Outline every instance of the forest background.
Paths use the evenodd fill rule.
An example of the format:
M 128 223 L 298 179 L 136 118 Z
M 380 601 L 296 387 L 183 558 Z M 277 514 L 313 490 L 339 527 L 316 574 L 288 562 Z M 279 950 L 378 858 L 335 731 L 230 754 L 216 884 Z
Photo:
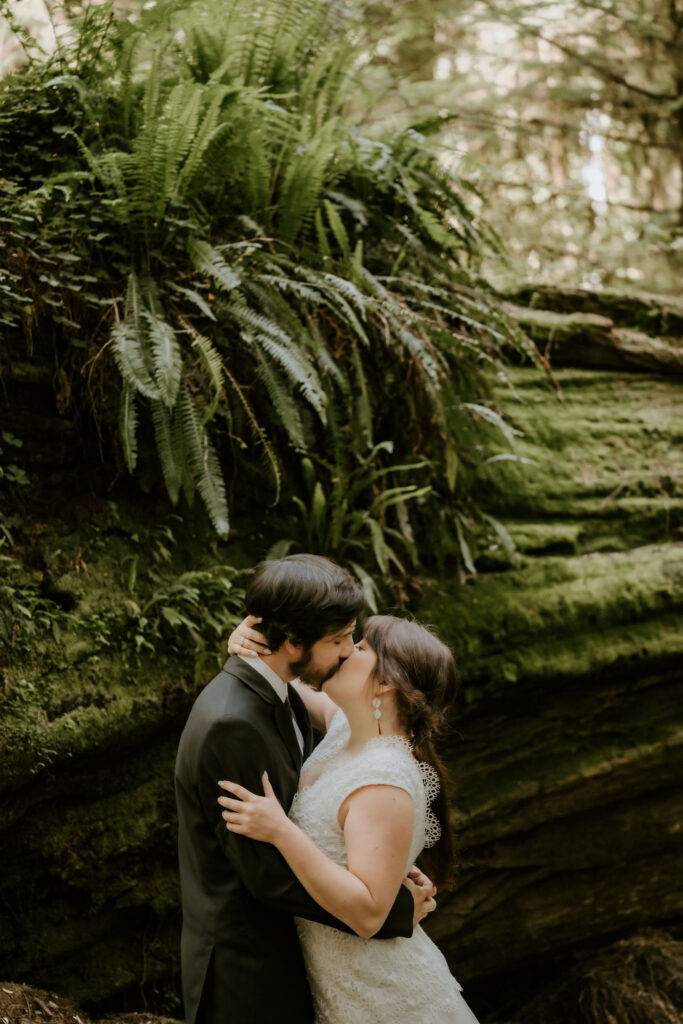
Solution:
M 370 607 L 409 610 L 438 626 L 457 652 L 463 697 L 447 746 L 463 870 L 431 926 L 483 1020 L 672 1021 L 681 1019 L 681 973 L 677 771 L 680 767 L 681 546 L 680 277 L 683 246 L 683 12 L 675 2 L 365 3 L 199 0 L 42 5 L 2 4 L 0 135 L 2 466 L 0 479 L 3 803 L 2 953 L 12 982 L 41 984 L 95 1012 L 148 1006 L 177 1017 L 177 887 L 169 781 L 179 728 L 195 694 L 221 663 L 229 630 L 239 617 L 246 569 L 266 554 L 313 549 L 340 559 L 362 580 Z

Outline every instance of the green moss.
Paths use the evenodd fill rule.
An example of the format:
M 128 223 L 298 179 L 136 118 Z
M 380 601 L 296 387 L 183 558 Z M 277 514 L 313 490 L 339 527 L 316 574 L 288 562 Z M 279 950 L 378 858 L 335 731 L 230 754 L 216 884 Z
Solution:
M 576 677 L 636 658 L 646 661 L 683 655 L 683 634 L 678 625 L 683 604 L 683 545 L 646 546 L 629 552 L 594 553 L 586 556 L 532 558 L 522 569 L 479 577 L 467 586 L 437 584 L 424 591 L 417 616 L 436 625 L 441 635 L 455 646 L 462 675 L 480 692 L 483 684 L 488 692 L 525 679 L 546 679 L 551 687 L 564 678 Z
M 660 378 L 600 373 L 596 371 L 564 371 L 555 375 L 562 397 L 527 370 L 516 370 L 511 373 L 512 390 L 499 390 L 499 396 L 522 435 L 515 444 L 514 454 L 526 462 L 500 461 L 483 468 L 480 477 L 481 494 L 491 512 L 505 518 L 542 526 L 554 522 L 583 521 L 575 550 L 596 550 L 601 533 L 607 536 L 621 535 L 618 547 L 678 539 L 683 521 L 683 460 L 679 457 L 683 431 L 683 409 L 678 382 Z
M 672 335 L 678 337 L 683 336 L 683 301 L 680 297 L 630 291 L 626 293 L 608 289 L 595 293 L 587 290 L 528 284 L 508 296 L 510 300 L 522 306 L 529 307 L 544 313 L 548 311 L 575 314 L 578 310 L 583 314 L 595 314 L 606 317 L 625 327 L 635 327 L 654 335 Z

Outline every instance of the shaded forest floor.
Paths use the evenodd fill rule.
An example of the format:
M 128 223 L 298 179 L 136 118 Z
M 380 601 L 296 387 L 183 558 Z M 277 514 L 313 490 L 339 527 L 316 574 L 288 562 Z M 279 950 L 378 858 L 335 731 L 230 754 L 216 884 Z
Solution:
M 96 1021 L 64 999 L 53 993 L 26 985 L 4 982 L 0 982 L 0 1020 L 7 1024 L 171 1024 L 171 1018 L 143 1013 L 135 1013 L 119 1015 L 111 1015 Z

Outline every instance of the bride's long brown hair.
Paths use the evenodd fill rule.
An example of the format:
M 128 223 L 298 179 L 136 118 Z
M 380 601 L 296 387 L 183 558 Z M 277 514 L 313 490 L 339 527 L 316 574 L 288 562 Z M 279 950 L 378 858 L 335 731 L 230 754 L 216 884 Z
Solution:
M 451 879 L 454 865 L 454 847 L 449 815 L 446 771 L 435 749 L 434 740 L 441 732 L 456 694 L 457 684 L 454 658 L 448 647 L 426 627 L 412 620 L 379 614 L 366 620 L 364 636 L 377 656 L 377 663 L 373 674 L 378 681 L 393 686 L 400 723 L 410 737 L 415 758 L 432 766 L 439 776 L 440 788 L 432 807 L 441 827 L 441 835 L 435 846 L 424 849 L 421 858 L 425 871 L 438 887 Z

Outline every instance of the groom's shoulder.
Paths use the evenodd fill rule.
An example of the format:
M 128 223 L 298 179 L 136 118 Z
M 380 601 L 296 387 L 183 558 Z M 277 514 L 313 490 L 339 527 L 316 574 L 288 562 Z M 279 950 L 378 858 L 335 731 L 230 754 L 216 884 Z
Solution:
M 210 680 L 196 698 L 190 717 L 196 716 L 214 718 L 218 717 L 243 718 L 251 718 L 255 709 L 261 703 L 251 687 L 255 684 L 259 686 L 261 679 L 256 671 L 238 657 L 232 656 L 226 662 L 220 672 Z

